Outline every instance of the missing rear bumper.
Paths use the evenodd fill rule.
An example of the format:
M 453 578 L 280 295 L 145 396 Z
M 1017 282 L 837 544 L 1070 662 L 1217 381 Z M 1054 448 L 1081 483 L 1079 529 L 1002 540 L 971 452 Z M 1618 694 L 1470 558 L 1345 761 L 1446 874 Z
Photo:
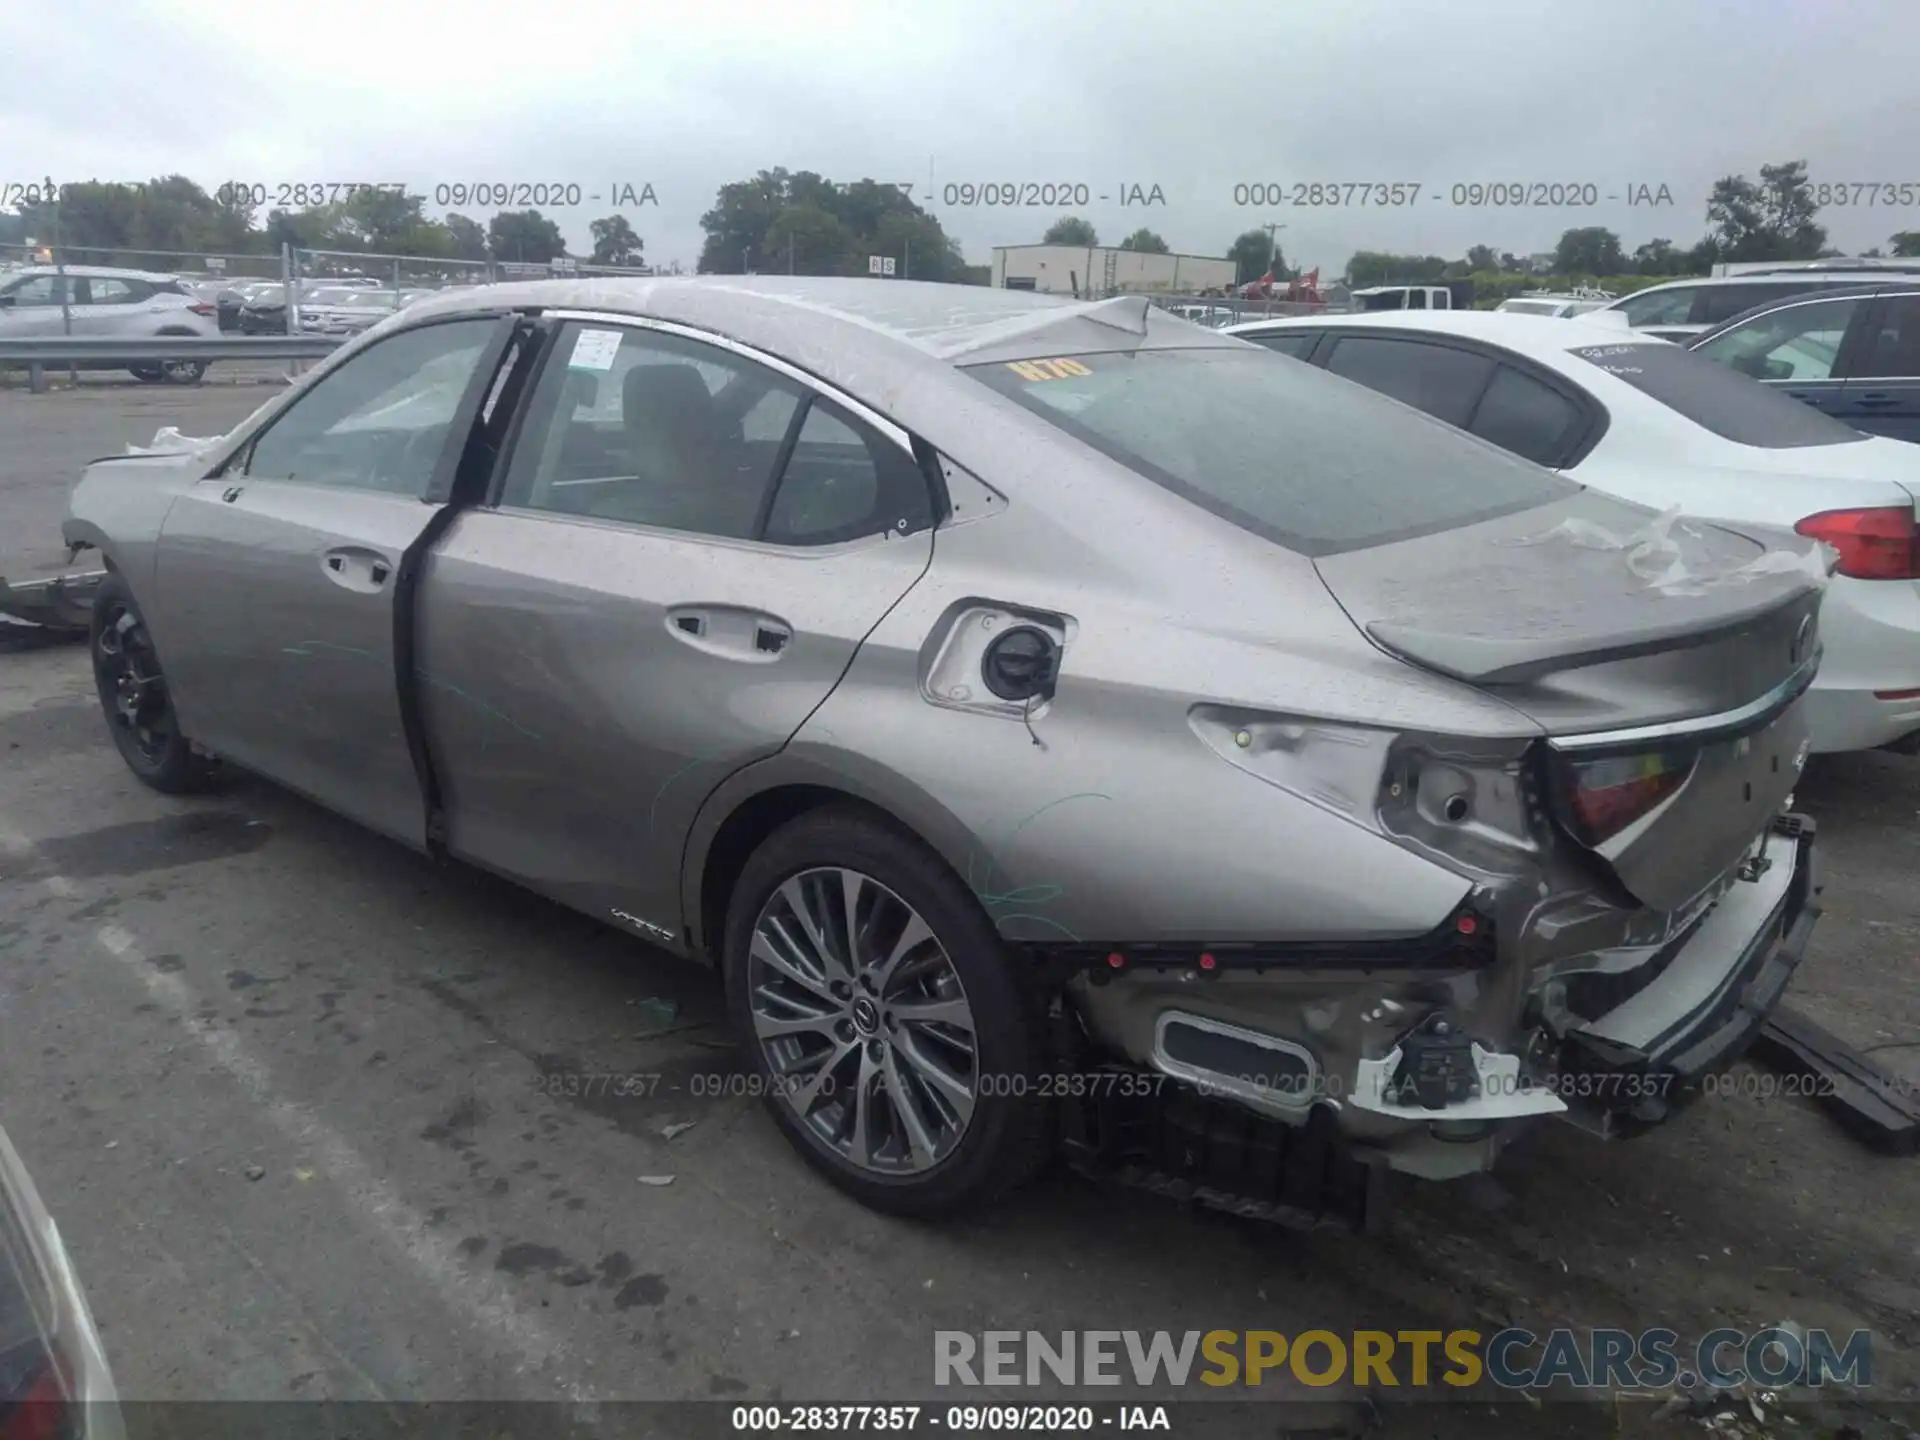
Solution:
M 1663 1120 L 1674 1106 L 1698 1093 L 1698 1081 L 1738 1059 L 1755 1041 L 1784 994 L 1802 958 L 1821 909 L 1822 882 L 1814 821 L 1790 814 L 1773 822 L 1763 864 L 1749 866 L 1658 979 L 1609 1013 L 1569 1031 L 1562 1043 L 1556 1089 L 1573 1103 L 1573 1118 L 1604 1133 Z

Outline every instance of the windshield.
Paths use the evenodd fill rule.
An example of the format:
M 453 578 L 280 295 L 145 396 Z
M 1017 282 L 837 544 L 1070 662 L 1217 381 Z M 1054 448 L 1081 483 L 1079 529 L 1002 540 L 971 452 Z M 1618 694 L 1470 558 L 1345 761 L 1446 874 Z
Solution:
M 1869 437 L 1810 407 L 1687 350 L 1668 344 L 1633 343 L 1575 348 L 1569 352 L 1713 433 L 1738 444 L 1774 449 L 1830 445 L 1860 441 Z
M 1360 386 L 1270 352 L 1237 348 L 1100 353 L 970 367 L 969 373 L 1092 447 L 1216 514 L 1302 554 L 1323 555 L 1452 528 L 1561 498 L 1581 488 Z
M 1515 300 L 1503 303 L 1499 308 L 1502 312 L 1551 316 L 1558 316 L 1564 308 L 1560 302 Z

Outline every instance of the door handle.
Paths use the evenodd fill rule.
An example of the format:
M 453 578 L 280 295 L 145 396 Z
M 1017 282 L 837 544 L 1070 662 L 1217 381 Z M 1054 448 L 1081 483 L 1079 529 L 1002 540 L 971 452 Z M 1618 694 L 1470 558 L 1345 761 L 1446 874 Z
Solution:
M 760 663 L 773 662 L 787 653 L 794 634 L 792 627 L 778 617 L 744 608 L 724 605 L 709 606 L 689 605 L 670 607 L 665 616 L 667 632 L 680 642 L 719 658 Z
M 392 572 L 392 561 L 377 552 L 351 547 L 343 547 L 325 553 L 322 558 L 323 569 L 329 579 L 345 588 L 364 593 L 377 593 L 382 589 Z
M 229 486 L 222 494 L 221 499 L 226 503 L 233 503 L 243 494 L 243 486 Z
M 1888 392 L 1871 392 L 1852 397 L 1853 403 L 1864 408 L 1883 408 L 1892 406 L 1898 403 L 1898 397 Z

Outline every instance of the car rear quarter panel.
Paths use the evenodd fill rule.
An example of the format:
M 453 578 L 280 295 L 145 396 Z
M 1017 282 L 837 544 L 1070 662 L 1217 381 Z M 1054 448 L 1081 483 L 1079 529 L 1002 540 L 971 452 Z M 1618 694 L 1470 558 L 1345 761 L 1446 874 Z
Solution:
M 1383 655 L 1358 634 L 1304 561 L 1195 508 L 1044 428 L 990 457 L 977 436 L 970 459 L 1009 496 L 1005 512 L 937 531 L 931 569 L 865 641 L 843 681 L 780 755 L 737 774 L 711 796 L 690 838 L 682 912 L 698 926 L 705 857 L 724 819 L 754 795 L 780 785 L 818 785 L 856 795 L 890 813 L 942 854 L 1009 939 L 1072 942 L 1355 938 L 1418 935 L 1441 923 L 1471 886 L 1467 879 L 1367 829 L 1375 792 L 1349 796 L 1329 782 L 1313 800 L 1253 777 L 1218 755 L 1191 728 L 1192 707 L 1203 702 L 1380 728 L 1506 737 L 1519 746 L 1539 731 L 1509 707 Z M 979 602 L 1060 618 L 1068 635 L 1056 697 L 1032 713 L 1032 735 L 1019 718 L 936 705 L 926 690 L 928 669 L 954 615 Z

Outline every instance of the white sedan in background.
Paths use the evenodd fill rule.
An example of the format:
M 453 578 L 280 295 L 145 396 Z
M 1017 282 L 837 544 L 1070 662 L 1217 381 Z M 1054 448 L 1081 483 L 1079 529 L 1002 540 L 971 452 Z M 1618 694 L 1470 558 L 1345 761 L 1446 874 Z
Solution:
M 1843 752 L 1884 746 L 1920 750 L 1920 447 L 1863 433 L 1676 345 L 1582 316 L 1549 327 L 1524 315 L 1466 312 L 1394 312 L 1264 320 L 1227 328 L 1230 333 L 1368 386 L 1568 477 L 1668 513 L 1641 535 L 1572 537 L 1578 543 L 1622 549 L 1628 568 L 1648 583 L 1684 587 L 1687 577 L 1667 571 L 1668 530 L 1685 516 L 1789 529 L 1827 543 L 1839 556 L 1819 622 L 1826 653 L 1808 705 L 1814 752 Z

